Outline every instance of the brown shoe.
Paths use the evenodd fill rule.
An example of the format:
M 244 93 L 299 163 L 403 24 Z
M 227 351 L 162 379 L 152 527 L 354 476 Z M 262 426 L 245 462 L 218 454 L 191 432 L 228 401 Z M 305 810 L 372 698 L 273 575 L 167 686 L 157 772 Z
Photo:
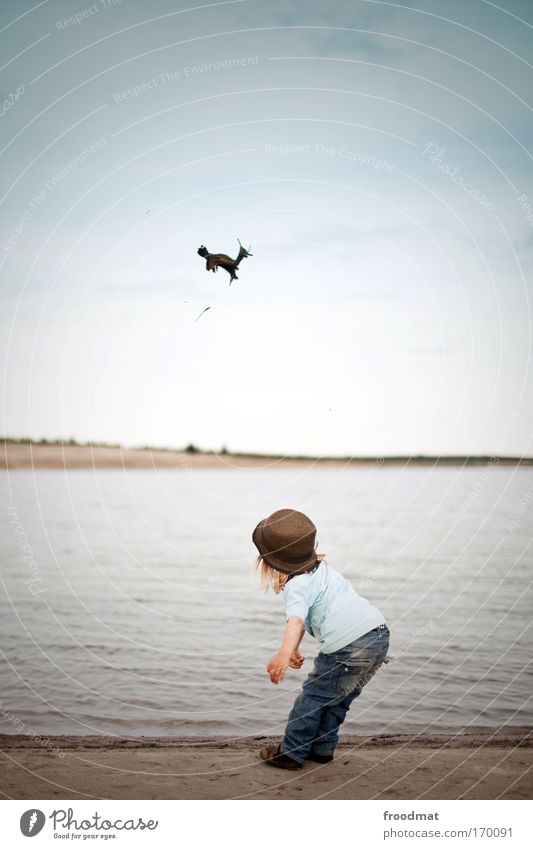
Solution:
M 277 768 L 289 770 L 300 770 L 304 766 L 280 751 L 280 744 L 263 747 L 260 751 L 260 756 L 267 764 Z

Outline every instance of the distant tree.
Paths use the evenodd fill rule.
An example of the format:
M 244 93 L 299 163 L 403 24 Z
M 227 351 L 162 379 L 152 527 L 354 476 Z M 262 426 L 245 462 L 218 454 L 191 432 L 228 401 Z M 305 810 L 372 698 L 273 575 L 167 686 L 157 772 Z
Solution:
M 223 445 L 220 452 L 223 455 L 225 455 L 229 453 L 229 452 L 226 445 Z
M 187 453 L 196 454 L 194 453 L 199 453 L 199 448 L 193 444 L 191 443 L 186 446 L 185 451 Z

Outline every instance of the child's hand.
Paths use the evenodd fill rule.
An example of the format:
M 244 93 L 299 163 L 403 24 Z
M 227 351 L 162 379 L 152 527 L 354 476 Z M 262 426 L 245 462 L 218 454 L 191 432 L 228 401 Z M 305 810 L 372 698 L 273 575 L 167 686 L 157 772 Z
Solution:
M 301 667 L 304 662 L 305 658 L 301 654 L 297 648 L 292 654 L 290 658 L 289 664 L 291 668 L 297 669 L 301 668 Z
M 286 668 L 289 664 L 291 659 L 289 656 L 279 653 L 270 659 L 267 665 L 267 670 L 269 674 L 271 682 L 274 684 L 278 684 L 284 680 Z

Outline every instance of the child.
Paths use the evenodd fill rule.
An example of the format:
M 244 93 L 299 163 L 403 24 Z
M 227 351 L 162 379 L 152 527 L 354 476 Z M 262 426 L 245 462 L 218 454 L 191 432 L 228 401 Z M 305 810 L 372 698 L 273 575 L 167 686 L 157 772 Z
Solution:
M 352 702 L 386 659 L 389 641 L 389 631 L 379 610 L 358 594 L 343 576 L 326 565 L 315 547 L 316 528 L 308 517 L 295 510 L 281 509 L 259 523 L 253 533 L 253 541 L 259 552 L 257 562 L 265 588 L 284 593 L 287 621 L 284 637 L 278 653 L 268 662 L 267 669 L 273 684 L 283 681 L 287 667 L 300 668 L 304 661 L 299 648 L 305 630 L 320 641 L 321 647 L 314 666 L 292 708 L 281 744 L 263 747 L 259 754 L 271 766 L 291 770 L 301 769 L 306 759 L 321 763 L 331 762 L 338 740 L 338 733 Z

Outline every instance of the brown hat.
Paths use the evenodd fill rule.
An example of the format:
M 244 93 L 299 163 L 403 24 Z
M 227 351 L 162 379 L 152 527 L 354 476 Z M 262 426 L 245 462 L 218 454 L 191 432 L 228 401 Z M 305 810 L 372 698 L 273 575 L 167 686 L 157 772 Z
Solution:
M 298 511 L 290 509 L 282 509 L 273 513 L 258 524 L 253 533 L 252 538 L 260 554 L 268 565 L 276 570 L 289 575 L 310 571 L 317 562 L 317 556 L 315 548 L 316 528 L 309 518 L 304 514 Z

